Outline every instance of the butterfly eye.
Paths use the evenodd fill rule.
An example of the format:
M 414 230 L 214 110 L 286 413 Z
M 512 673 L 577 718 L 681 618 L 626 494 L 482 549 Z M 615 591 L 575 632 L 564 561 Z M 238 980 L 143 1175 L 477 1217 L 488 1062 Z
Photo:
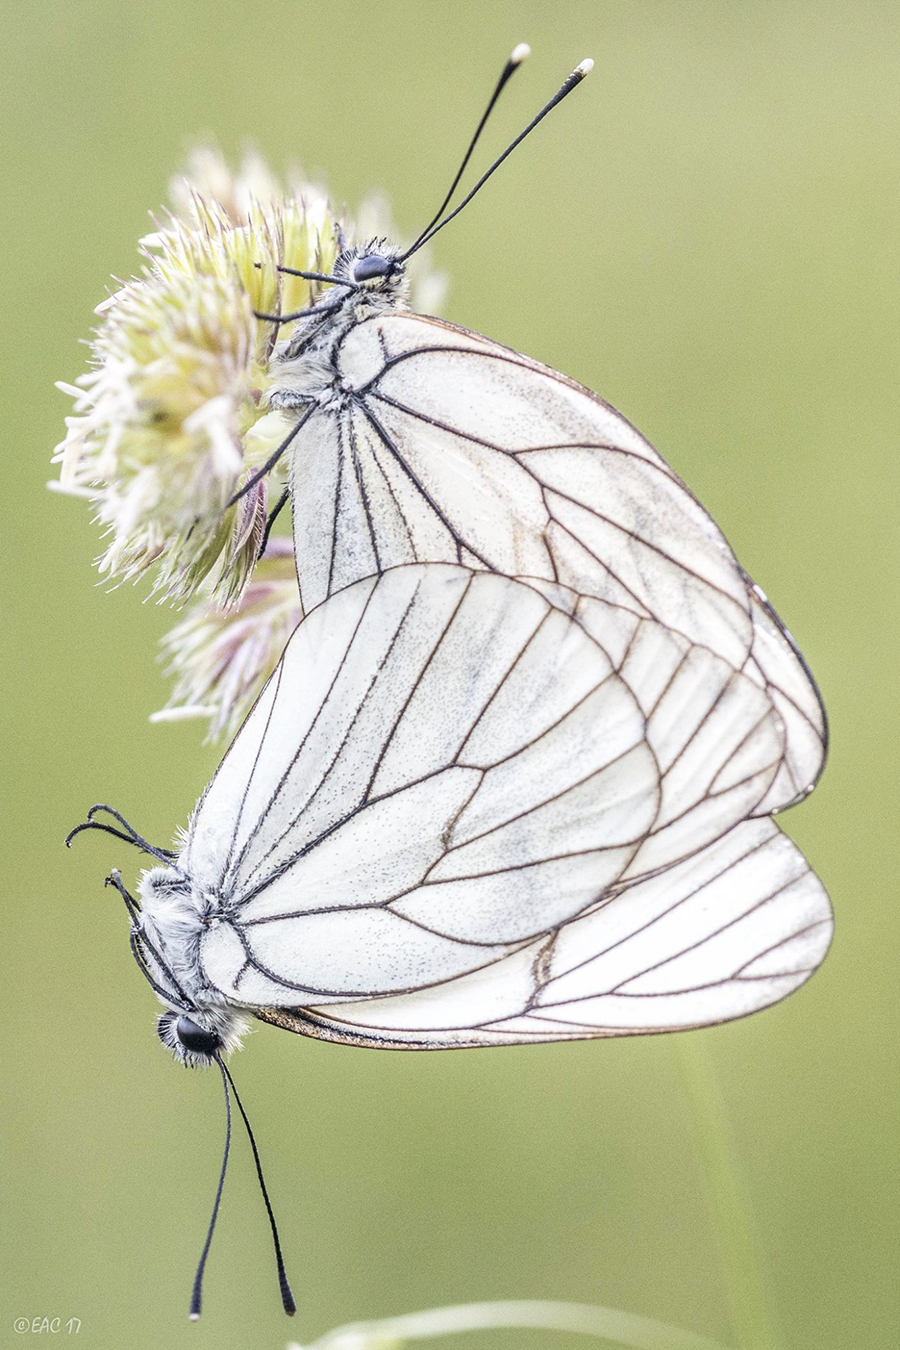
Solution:
M 222 1045 L 222 1041 L 216 1032 L 204 1029 L 186 1016 L 180 1016 L 176 1025 L 176 1035 L 184 1048 L 196 1053 L 212 1056 Z
M 355 262 L 353 274 L 355 281 L 361 282 L 389 275 L 392 265 L 392 261 L 378 254 L 371 254 Z

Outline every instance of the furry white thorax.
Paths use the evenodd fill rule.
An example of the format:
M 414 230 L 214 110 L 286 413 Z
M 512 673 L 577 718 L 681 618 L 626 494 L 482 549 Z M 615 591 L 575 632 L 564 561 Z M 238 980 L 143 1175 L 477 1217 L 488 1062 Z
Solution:
M 141 874 L 138 886 L 141 918 L 141 932 L 148 940 L 142 951 L 153 978 L 162 990 L 170 991 L 171 998 L 167 999 L 157 991 L 161 1000 L 173 1014 L 183 1013 L 188 1002 L 190 1019 L 202 1028 L 218 1035 L 225 1053 L 241 1048 L 241 1037 L 249 1028 L 249 1018 L 225 999 L 204 977 L 200 961 L 200 945 L 216 901 L 199 893 L 186 875 L 175 867 L 157 866 Z M 164 1014 L 160 1021 L 160 1035 L 166 1045 L 182 1062 L 193 1065 L 209 1061 L 186 1052 L 174 1034 L 174 1021 L 170 1025 Z M 155 950 L 168 969 L 164 969 L 149 947 Z M 175 988 L 168 972 L 174 977 L 180 989 Z
M 404 265 L 399 262 L 400 250 L 384 239 L 374 239 L 363 245 L 344 250 L 335 261 L 333 276 L 350 280 L 354 279 L 354 265 L 362 259 L 377 256 L 396 263 L 396 270 L 388 275 L 373 277 L 357 283 L 357 289 L 344 291 L 343 298 L 335 298 L 333 309 L 326 313 L 314 314 L 298 319 L 289 338 L 276 346 L 270 368 L 274 378 L 267 402 L 271 408 L 302 408 L 312 404 L 342 406 L 348 397 L 335 366 L 335 348 L 346 333 L 357 324 L 386 311 L 407 309 L 409 288 Z M 327 304 L 340 288 L 323 286 L 323 293 L 316 299 L 316 306 Z

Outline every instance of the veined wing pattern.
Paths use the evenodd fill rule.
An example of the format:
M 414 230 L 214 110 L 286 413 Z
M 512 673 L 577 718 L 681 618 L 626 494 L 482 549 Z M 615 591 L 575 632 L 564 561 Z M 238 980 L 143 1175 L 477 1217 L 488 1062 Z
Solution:
M 358 579 L 407 562 L 444 561 L 557 583 L 666 628 L 695 646 L 706 648 L 762 688 L 784 724 L 783 757 L 769 791 L 755 810 L 760 816 L 789 806 L 811 790 L 825 761 L 825 716 L 814 684 L 791 639 L 764 595 L 741 568 L 717 526 L 654 449 L 625 419 L 585 388 L 540 364 L 462 328 L 407 313 L 388 313 L 358 324 L 342 338 L 335 355 L 342 397 L 310 418 L 297 435 L 291 469 L 295 546 L 302 601 L 307 610 Z
M 349 586 L 308 615 L 197 809 L 180 866 L 221 904 L 198 952 L 205 976 L 223 996 L 285 1026 L 338 1039 L 425 1047 L 633 1032 L 725 1020 L 773 1002 L 801 983 L 824 955 L 831 930 L 827 897 L 797 849 L 768 819 L 746 820 L 765 803 L 784 761 L 785 724 L 760 684 L 717 654 L 616 603 L 575 594 L 554 582 L 524 581 L 453 565 L 405 565 Z

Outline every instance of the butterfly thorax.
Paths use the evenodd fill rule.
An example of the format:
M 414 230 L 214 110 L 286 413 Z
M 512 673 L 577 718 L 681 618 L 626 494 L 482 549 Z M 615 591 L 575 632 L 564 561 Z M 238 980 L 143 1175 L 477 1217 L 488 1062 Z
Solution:
M 335 352 L 343 337 L 356 325 L 381 313 L 408 308 L 408 283 L 405 266 L 398 248 L 383 238 L 344 250 L 337 258 L 332 273 L 334 277 L 352 283 L 352 287 L 326 286 L 310 308 L 309 315 L 298 318 L 289 338 L 277 346 L 270 367 L 274 379 L 268 402 L 272 408 L 303 408 L 312 403 L 325 407 L 339 405 L 344 401 L 339 376 L 335 366 Z
M 198 904 L 190 879 L 177 867 L 159 866 L 144 872 L 139 881 L 138 892 L 140 899 L 140 934 L 146 941 L 151 965 L 160 973 L 157 981 L 165 988 L 172 987 L 173 1000 L 177 1002 L 179 992 L 193 1003 L 200 992 L 198 985 L 198 956 L 199 944 L 207 924 L 204 906 Z

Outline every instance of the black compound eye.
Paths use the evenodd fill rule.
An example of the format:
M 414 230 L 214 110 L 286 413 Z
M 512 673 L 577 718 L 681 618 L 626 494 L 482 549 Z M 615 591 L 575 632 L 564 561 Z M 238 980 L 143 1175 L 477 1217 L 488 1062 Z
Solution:
M 356 261 L 353 270 L 354 281 L 361 282 L 388 275 L 392 266 L 392 261 L 378 254 L 372 254 Z
M 201 1027 L 188 1017 L 183 1015 L 179 1017 L 175 1028 L 178 1039 L 185 1048 L 199 1054 L 213 1055 L 222 1045 L 222 1041 L 216 1032 L 207 1030 Z

